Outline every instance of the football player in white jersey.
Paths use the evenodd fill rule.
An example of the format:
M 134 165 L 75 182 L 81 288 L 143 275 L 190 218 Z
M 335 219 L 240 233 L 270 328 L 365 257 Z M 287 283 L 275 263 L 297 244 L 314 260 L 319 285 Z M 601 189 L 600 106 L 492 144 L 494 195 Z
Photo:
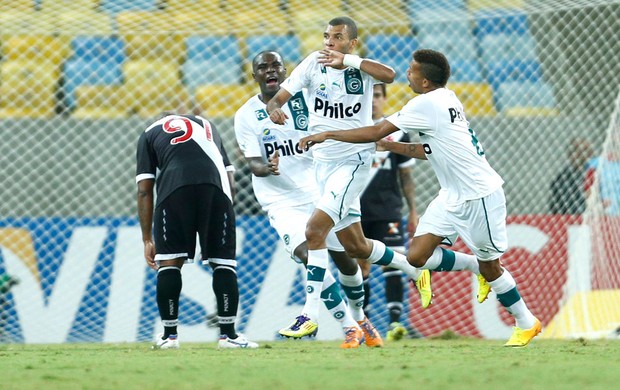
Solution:
M 296 94 L 283 109 L 293 120 L 282 126 L 272 123 L 265 111 L 267 101 L 275 95 L 286 76 L 286 71 L 281 55 L 274 51 L 264 51 L 255 56 L 252 63 L 253 77 L 261 92 L 249 99 L 236 113 L 234 123 L 236 139 L 252 172 L 252 180 L 254 193 L 262 208 L 268 215 L 270 223 L 278 233 L 292 258 L 303 263 L 307 262 L 307 247 L 305 241 L 305 226 L 318 199 L 318 189 L 314 179 L 311 154 L 300 149 L 298 143 L 300 138 L 307 133 L 308 121 L 308 110 L 303 92 Z M 364 334 L 354 318 L 363 321 L 364 315 L 362 308 L 363 293 L 353 292 L 364 288 L 360 286 L 343 286 L 354 316 L 348 311 L 347 303 L 343 300 L 338 283 L 327 268 L 321 296 L 327 308 L 342 325 L 346 340 L 341 344 L 341 348 L 357 348 L 363 342 Z M 355 261 L 346 255 L 334 232 L 328 237 L 330 254 L 338 267 L 341 279 L 350 280 L 357 272 L 359 267 Z
M 408 263 L 405 256 L 394 252 L 379 241 L 366 239 L 361 228 L 359 196 L 367 181 L 375 147 L 374 143 L 350 144 L 339 142 L 327 142 L 313 151 L 316 177 L 320 192 L 320 199 L 308 222 L 305 234 L 308 247 L 308 266 L 306 303 L 302 312 L 284 333 L 292 337 L 301 337 L 313 333 L 318 327 L 319 292 L 323 283 L 323 273 L 327 266 L 328 256 L 326 244 L 326 236 L 334 228 L 340 241 L 350 256 L 401 269 L 415 281 L 421 294 L 423 307 L 427 307 L 431 303 L 430 272 L 415 269 Z M 282 124 L 291 119 L 282 108 L 294 95 L 304 89 L 308 90 L 309 116 L 309 132 L 313 134 L 331 130 L 354 128 L 372 124 L 371 114 L 373 91 L 373 85 L 380 82 L 391 83 L 396 75 L 393 69 L 381 63 L 350 54 L 357 45 L 357 26 L 351 18 L 339 17 L 331 20 L 324 32 L 324 49 L 310 54 L 295 68 L 274 97 L 267 103 L 267 110 L 273 123 Z M 383 342 L 376 330 L 365 317 L 359 324 L 365 332 L 367 345 L 381 346 Z M 354 281 L 362 285 L 362 276 L 360 271 Z
M 450 66 L 444 54 L 431 50 L 416 50 L 407 72 L 407 76 L 412 91 L 420 95 L 410 100 L 402 109 L 379 124 L 346 131 L 333 131 L 312 135 L 301 140 L 301 146 L 305 148 L 328 139 L 356 143 L 364 143 L 376 141 L 400 129 L 406 132 L 418 133 L 422 143 L 381 142 L 381 146 L 390 151 L 429 161 L 438 179 L 441 188 L 439 194 L 430 204 L 420 220 L 407 257 L 414 267 L 443 271 L 468 269 L 481 275 L 480 279 L 486 280 L 497 295 L 499 301 L 515 319 L 516 323 L 512 336 L 505 345 L 511 347 L 524 347 L 542 330 L 541 322 L 532 314 L 519 294 L 515 281 L 509 272 L 501 266 L 499 258 L 507 248 L 505 195 L 502 188 L 503 180 L 487 162 L 485 152 L 465 116 L 462 104 L 451 90 L 445 87 L 450 75 Z M 452 242 L 459 235 L 478 260 L 472 261 L 472 256 L 438 247 L 445 240 Z M 479 292 L 479 302 L 485 298 Z

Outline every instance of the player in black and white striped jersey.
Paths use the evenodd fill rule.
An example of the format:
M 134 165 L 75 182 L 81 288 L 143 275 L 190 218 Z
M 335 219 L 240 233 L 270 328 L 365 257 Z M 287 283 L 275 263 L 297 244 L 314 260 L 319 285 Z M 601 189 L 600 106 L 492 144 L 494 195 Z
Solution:
M 137 165 L 136 180 L 138 187 L 137 202 L 146 262 L 151 268 L 158 271 L 157 284 L 157 302 L 164 330 L 157 338 L 155 347 L 165 349 L 180 347 L 177 334 L 179 299 L 182 285 L 181 270 L 183 263 L 193 260 L 198 233 L 203 262 L 209 264 L 213 270 L 213 289 L 216 296 L 221 337 L 218 344 L 220 348 L 257 348 L 257 344 L 236 333 L 235 324 L 239 298 L 235 254 L 236 250 L 235 217 L 233 209 L 234 168 L 229 160 L 217 130 L 207 119 L 198 116 L 182 115 L 167 115 L 149 126 L 140 136 L 137 148 Z M 153 191 L 157 180 L 157 201 L 154 208 Z

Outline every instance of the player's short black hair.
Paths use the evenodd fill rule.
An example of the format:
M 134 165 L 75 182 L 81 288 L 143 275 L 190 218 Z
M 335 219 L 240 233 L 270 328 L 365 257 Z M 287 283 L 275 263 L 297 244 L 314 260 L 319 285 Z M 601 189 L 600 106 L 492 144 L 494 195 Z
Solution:
M 264 50 L 257 54 L 253 59 L 252 64 L 252 69 L 254 73 L 256 70 L 257 63 L 259 59 L 260 58 L 266 54 L 273 54 L 281 58 L 282 60 L 282 57 L 280 53 L 278 51 L 274 50 Z
M 332 26 L 336 26 L 343 25 L 347 26 L 347 31 L 350 39 L 354 39 L 358 37 L 358 31 L 356 23 L 352 18 L 345 16 L 342 16 L 331 19 L 328 24 Z
M 384 83 L 378 83 L 380 84 L 375 84 L 375 86 L 379 86 L 382 92 L 384 97 L 388 97 L 387 96 L 386 84 Z
M 445 55 L 440 52 L 428 49 L 422 49 L 414 51 L 413 55 L 413 59 L 421 65 L 421 69 L 423 76 L 437 86 L 441 87 L 445 86 L 450 76 L 450 66 Z

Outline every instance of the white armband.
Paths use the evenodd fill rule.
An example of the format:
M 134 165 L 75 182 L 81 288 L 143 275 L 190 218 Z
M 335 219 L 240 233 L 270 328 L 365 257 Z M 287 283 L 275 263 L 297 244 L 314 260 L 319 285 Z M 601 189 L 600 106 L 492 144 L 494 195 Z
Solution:
M 358 69 L 360 69 L 361 64 L 364 59 L 356 55 L 349 54 L 345 54 L 343 60 L 343 65 L 351 67 Z

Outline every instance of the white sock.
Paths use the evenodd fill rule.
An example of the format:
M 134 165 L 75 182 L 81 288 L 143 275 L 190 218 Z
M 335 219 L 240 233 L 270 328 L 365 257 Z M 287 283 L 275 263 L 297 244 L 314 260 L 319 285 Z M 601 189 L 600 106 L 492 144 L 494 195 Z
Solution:
M 322 300 L 328 310 L 337 321 L 340 322 L 343 329 L 350 327 L 358 327 L 349 310 L 347 304 L 340 293 L 340 289 L 335 278 L 328 269 L 325 274 L 323 285 Z
M 323 282 L 328 263 L 328 252 L 326 248 L 315 250 L 308 250 L 308 255 L 306 281 L 306 301 L 302 313 L 315 322 L 318 322 L 319 316 L 319 308 L 321 301 L 320 295 L 323 289 Z
M 353 275 L 345 275 L 339 271 L 339 280 L 347 297 L 353 320 L 360 321 L 364 320 L 365 316 L 363 309 L 364 295 L 364 289 L 362 273 L 360 268 L 358 266 L 357 272 Z
M 535 322 L 535 317 L 529 310 L 518 292 L 516 283 L 511 274 L 504 268 L 502 275 L 494 281 L 488 282 L 491 287 L 495 292 L 499 301 L 515 319 L 516 323 L 516 326 L 522 329 L 529 329 L 533 327 Z
M 383 265 L 398 269 L 402 271 L 410 278 L 416 282 L 420 276 L 422 271 L 409 264 L 405 255 L 394 251 L 386 247 L 384 243 L 376 240 L 370 240 L 373 244 L 373 248 L 370 256 L 368 260 L 375 264 Z

